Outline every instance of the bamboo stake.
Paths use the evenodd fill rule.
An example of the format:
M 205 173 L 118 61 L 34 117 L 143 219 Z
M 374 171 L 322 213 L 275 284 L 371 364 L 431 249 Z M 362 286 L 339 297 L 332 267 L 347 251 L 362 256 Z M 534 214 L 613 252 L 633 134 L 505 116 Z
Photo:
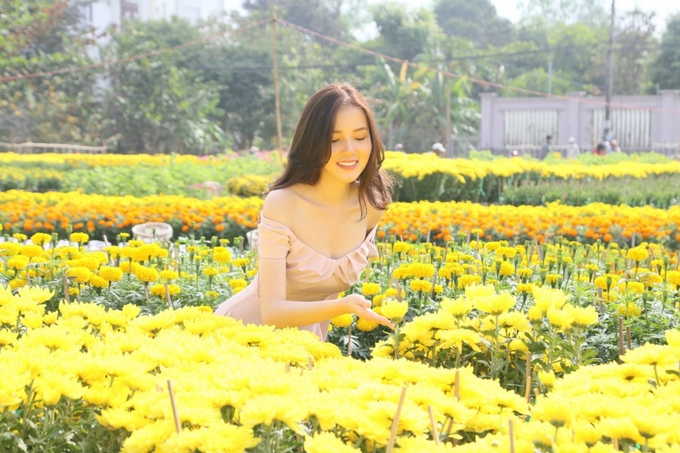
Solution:
M 408 386 L 404 385 L 400 397 L 396 411 L 395 416 L 392 422 L 389 441 L 387 446 L 386 453 L 392 453 L 394 444 L 396 439 L 396 435 L 398 427 L 400 415 L 403 405 L 405 398 L 407 387 Z
M 103 239 L 106 248 L 110 247 L 110 244 L 106 235 L 107 234 L 103 234 Z M 115 266 L 115 263 L 109 252 L 108 257 L 109 257 L 108 262 L 111 266 Z
M 621 356 L 625 354 L 623 339 L 623 321 L 621 317 L 618 317 L 618 340 L 619 356 Z
M 632 346 L 631 331 L 630 326 L 627 326 L 626 329 L 627 347 L 628 350 L 632 350 Z
M 308 370 L 310 370 L 310 372 L 313 368 L 313 361 L 311 356 L 309 357 L 308 358 Z
M 171 380 L 167 380 L 167 384 L 172 408 L 174 421 L 176 432 L 178 435 L 181 431 L 181 426 L 176 405 L 174 394 L 172 386 Z
M 456 370 L 455 374 L 454 391 L 454 395 L 459 402 L 460 400 L 460 371 Z
M 528 351 L 525 358 L 525 373 L 526 377 L 525 390 L 525 399 L 528 407 L 529 406 L 531 394 L 531 385 L 532 377 L 531 372 L 532 374 L 531 367 L 531 357 Z M 522 421 L 524 422 L 526 418 L 526 414 L 522 414 Z
M 444 437 L 443 442 L 447 442 L 446 441 L 450 435 L 452 429 L 453 423 L 453 419 L 452 417 L 449 421 Z M 456 443 L 456 440 L 454 438 L 453 442 L 455 446 Z
M 350 323 L 350 326 L 348 328 L 348 340 L 347 353 L 347 357 L 351 357 L 351 346 L 352 348 L 351 337 L 352 326 Z
M 431 405 L 428 405 L 428 410 L 430 419 L 432 434 L 436 445 L 440 445 L 439 435 L 437 431 L 437 428 L 432 407 Z
M 598 288 L 598 300 L 599 304 L 598 304 L 600 315 L 604 316 L 606 309 L 605 311 L 603 292 L 602 288 Z
M 167 304 L 170 309 L 172 309 L 172 304 L 169 287 L 169 286 L 166 279 L 164 282 L 165 293 L 166 299 Z
M 514 430 L 513 421 L 511 418 L 509 421 L 509 427 L 510 447 L 510 453 L 514 453 L 515 452 L 514 445 Z
M 63 273 L 62 276 L 63 283 L 64 297 L 66 302 L 70 304 L 70 298 L 68 281 L 67 277 L 65 273 Z

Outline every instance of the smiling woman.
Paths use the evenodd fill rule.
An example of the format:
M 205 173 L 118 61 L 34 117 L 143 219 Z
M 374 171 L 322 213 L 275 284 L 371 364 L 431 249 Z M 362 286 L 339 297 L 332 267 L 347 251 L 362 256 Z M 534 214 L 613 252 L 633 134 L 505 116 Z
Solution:
M 261 215 L 258 244 L 259 264 L 258 274 L 249 286 L 219 306 L 215 313 L 241 319 L 244 323 L 269 324 L 279 327 L 296 327 L 314 332 L 325 341 L 330 318 L 349 313 L 369 321 L 393 327 L 391 321 L 371 310 L 371 302 L 356 293 L 339 298 L 339 294 L 354 284 L 369 260 L 378 254 L 373 242 L 378 222 L 391 199 L 392 179 L 380 169 L 384 158 L 384 148 L 371 111 L 362 95 L 352 86 L 345 84 L 332 84 L 315 93 L 304 108 L 295 133 L 284 173 L 273 185 L 265 200 Z

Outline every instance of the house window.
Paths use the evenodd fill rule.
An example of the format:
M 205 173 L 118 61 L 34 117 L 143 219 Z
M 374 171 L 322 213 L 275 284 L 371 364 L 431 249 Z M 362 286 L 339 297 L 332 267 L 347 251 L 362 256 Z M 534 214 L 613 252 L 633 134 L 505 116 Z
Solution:
M 135 1 L 127 0 L 121 0 L 121 20 L 126 19 L 134 19 L 138 17 L 139 9 L 138 5 Z
M 195 1 L 188 0 L 184 0 L 181 4 L 179 14 L 182 17 L 191 21 L 195 21 L 201 18 L 201 10 L 200 3 Z

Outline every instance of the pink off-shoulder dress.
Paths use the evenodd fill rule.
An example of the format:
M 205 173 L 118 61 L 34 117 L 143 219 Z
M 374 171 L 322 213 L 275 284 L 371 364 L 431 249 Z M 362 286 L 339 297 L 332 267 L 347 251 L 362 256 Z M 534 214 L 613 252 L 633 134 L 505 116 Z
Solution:
M 336 298 L 338 294 L 356 283 L 363 269 L 367 266 L 369 259 L 378 257 L 378 252 L 373 242 L 376 232 L 377 226 L 372 229 L 355 249 L 338 259 L 333 259 L 318 253 L 298 239 L 292 231 L 285 225 L 262 216 L 258 228 L 258 254 L 260 258 L 286 260 L 286 299 L 296 301 L 318 301 Z M 256 275 L 247 287 L 224 302 L 216 309 L 215 314 L 228 316 L 241 320 L 246 324 L 263 325 L 260 308 L 259 286 L 268 284 Z M 328 321 L 307 325 L 297 327 L 316 333 L 321 340 L 325 340 L 328 327 Z

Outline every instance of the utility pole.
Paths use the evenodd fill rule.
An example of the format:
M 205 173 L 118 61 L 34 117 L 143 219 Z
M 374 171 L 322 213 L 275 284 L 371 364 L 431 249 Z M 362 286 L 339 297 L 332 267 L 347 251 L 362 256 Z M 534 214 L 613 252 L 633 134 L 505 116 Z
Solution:
M 612 0 L 609 37 L 609 41 L 606 66 L 605 105 L 605 114 L 603 131 L 603 135 L 602 137 L 603 141 L 608 141 L 611 128 L 610 117 L 610 106 L 612 93 L 613 75 L 613 53 L 614 33 L 615 11 L 615 0 Z
M 276 24 L 277 20 L 274 8 L 274 2 L 270 0 L 270 8 L 272 20 L 272 49 L 273 69 L 275 96 L 275 107 L 277 127 L 277 141 L 279 154 L 282 159 L 281 154 L 283 150 L 282 141 L 282 130 L 280 110 L 279 85 L 277 63 L 276 40 Z
M 446 90 L 446 131 L 446 155 L 454 158 L 453 151 L 453 144 L 451 130 L 452 129 L 451 122 L 451 77 L 447 75 L 446 78 L 445 88 Z M 450 67 L 448 68 L 450 73 Z

